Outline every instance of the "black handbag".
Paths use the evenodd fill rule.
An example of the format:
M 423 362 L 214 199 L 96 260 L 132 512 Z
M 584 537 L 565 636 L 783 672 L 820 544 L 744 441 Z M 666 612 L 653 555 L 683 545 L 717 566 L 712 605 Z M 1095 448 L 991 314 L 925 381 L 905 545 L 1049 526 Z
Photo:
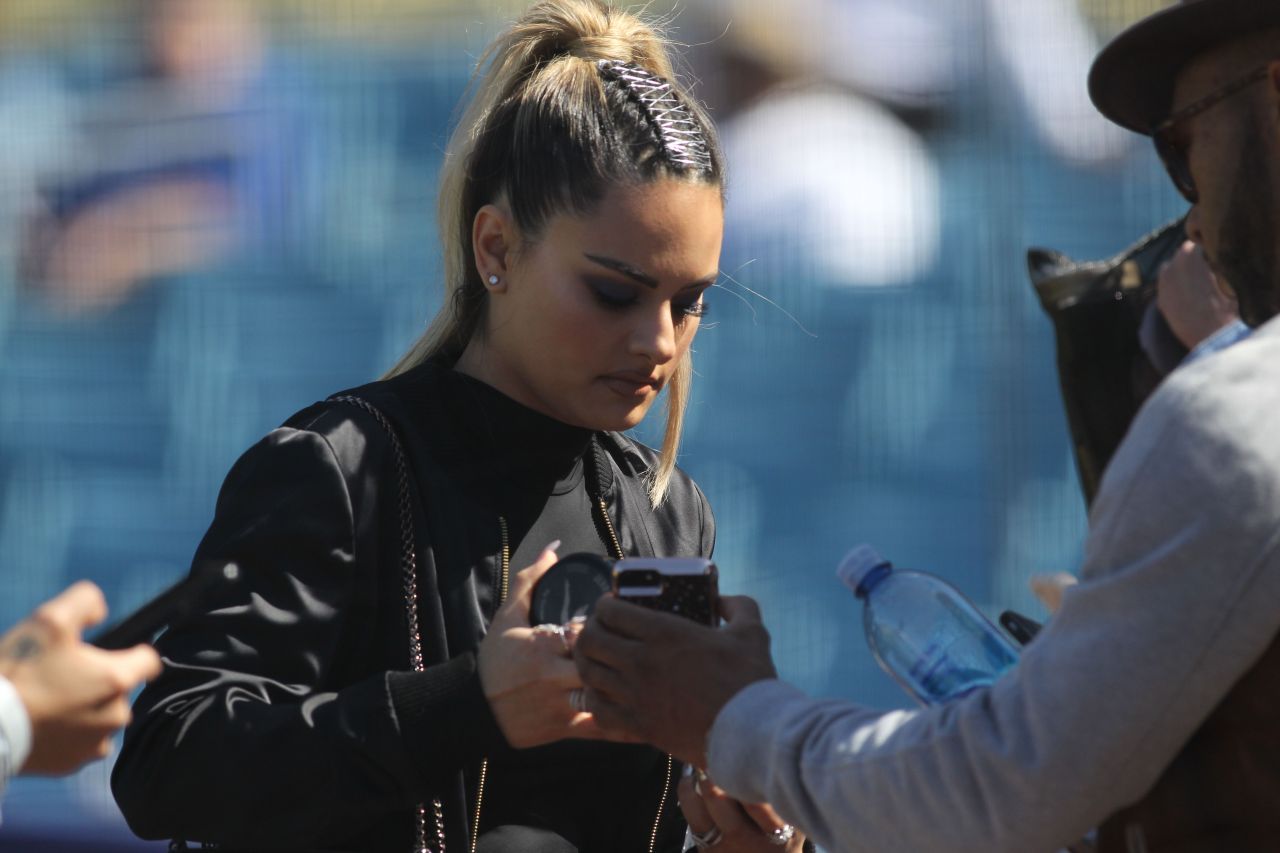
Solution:
M 1164 361 L 1176 362 L 1188 353 L 1155 308 L 1156 280 L 1160 268 L 1186 240 L 1183 218 L 1152 233 L 1110 260 L 1078 262 L 1057 251 L 1035 247 L 1027 251 L 1028 272 L 1037 295 L 1054 326 L 1058 372 L 1076 462 L 1086 503 L 1092 503 L 1105 468 L 1144 401 L 1165 376 L 1139 341 L 1139 330 L 1148 322 L 1156 349 L 1168 354 Z

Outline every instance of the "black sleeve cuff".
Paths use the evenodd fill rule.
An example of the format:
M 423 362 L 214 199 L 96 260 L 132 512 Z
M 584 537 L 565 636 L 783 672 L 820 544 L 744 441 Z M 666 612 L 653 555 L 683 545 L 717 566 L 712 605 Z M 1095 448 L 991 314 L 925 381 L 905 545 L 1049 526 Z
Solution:
M 406 749 L 418 767 L 454 772 L 491 754 L 506 750 L 508 746 L 482 690 L 475 655 L 467 653 L 432 667 L 421 673 L 398 671 L 387 673 L 387 686 Z

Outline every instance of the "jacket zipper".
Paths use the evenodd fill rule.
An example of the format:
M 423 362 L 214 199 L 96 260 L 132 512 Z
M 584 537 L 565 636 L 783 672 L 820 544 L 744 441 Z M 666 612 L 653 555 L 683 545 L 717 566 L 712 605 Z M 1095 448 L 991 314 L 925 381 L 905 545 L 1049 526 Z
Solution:
M 623 559 L 625 555 L 621 547 L 620 542 L 607 509 L 606 500 L 602 497 L 598 499 L 597 505 L 604 527 L 608 534 L 613 546 L 615 559 Z
M 495 612 L 501 607 L 507 597 L 509 584 L 510 554 L 507 521 L 500 515 L 498 519 L 501 536 L 501 552 L 499 557 L 500 569 L 500 583 Z M 487 757 L 481 763 L 479 773 L 470 847 L 470 853 L 476 853 L 481 815 L 487 775 Z
M 666 765 L 665 778 L 651 833 L 648 853 L 655 853 L 657 839 L 669 792 L 674 766 L 673 758 L 669 753 L 666 757 Z M 601 496 L 597 502 L 600 517 L 612 543 L 615 557 L 622 560 L 625 556 L 609 513 L 605 499 Z
M 509 587 L 510 553 L 507 522 L 501 515 L 498 520 L 501 534 L 500 575 L 500 589 L 496 607 L 501 607 L 507 596 Z M 657 839 L 669 792 L 674 766 L 673 758 L 667 754 L 665 777 L 649 843 L 649 853 L 655 853 Z M 482 761 L 479 774 L 470 848 L 470 853 L 476 853 L 487 774 L 487 758 Z M 600 498 L 597 504 L 602 521 L 613 549 L 615 558 L 621 559 L 625 556 L 604 499 Z

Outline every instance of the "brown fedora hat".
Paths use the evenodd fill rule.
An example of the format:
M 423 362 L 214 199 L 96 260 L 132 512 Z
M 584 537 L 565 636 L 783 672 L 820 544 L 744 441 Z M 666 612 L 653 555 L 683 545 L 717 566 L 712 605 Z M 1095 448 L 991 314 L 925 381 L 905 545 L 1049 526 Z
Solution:
M 1094 103 L 1102 114 L 1123 127 L 1146 134 L 1168 115 L 1176 75 L 1191 59 L 1228 40 L 1280 25 L 1280 0 L 1182 0 L 1140 21 L 1119 34 L 1098 55 L 1089 74 L 1089 92 Z

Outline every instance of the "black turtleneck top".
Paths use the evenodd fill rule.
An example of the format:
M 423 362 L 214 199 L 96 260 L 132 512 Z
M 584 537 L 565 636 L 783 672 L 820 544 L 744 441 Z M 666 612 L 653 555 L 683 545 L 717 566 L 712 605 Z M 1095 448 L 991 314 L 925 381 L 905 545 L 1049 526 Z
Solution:
M 512 573 L 532 563 L 548 543 L 560 539 L 559 554 L 583 552 L 612 556 L 597 524 L 585 472 L 591 464 L 592 431 L 570 426 L 523 406 L 484 383 L 454 371 L 439 372 L 439 398 L 450 402 L 432 417 L 433 444 L 443 449 L 439 461 L 475 505 L 479 541 L 499 515 L 506 520 L 510 536 Z M 583 851 L 646 851 L 668 771 L 666 757 L 649 747 L 581 741 L 567 741 L 527 750 L 498 750 L 489 760 L 480 832 L 505 824 L 529 825 L 552 829 Z M 487 621 L 494 608 L 497 579 L 491 575 L 478 596 Z M 469 623 L 451 631 L 453 644 L 464 642 L 471 630 Z M 487 554 L 475 553 L 474 565 L 483 563 Z M 612 789 L 614 795 L 603 800 L 600 793 Z M 666 806 L 678 813 L 672 796 Z
M 648 852 L 660 802 L 666 799 L 655 851 L 674 853 L 682 847 L 683 827 L 666 756 L 648 747 L 571 740 L 521 751 L 508 747 L 481 691 L 474 655 L 499 604 L 501 519 L 506 523 L 513 575 L 558 538 L 562 555 L 582 551 L 610 556 L 592 502 L 602 495 L 626 555 L 710 555 L 715 530 L 702 493 L 678 471 L 668 500 L 656 510 L 648 503 L 644 480 L 657 455 L 619 435 L 573 428 L 521 405 L 480 381 L 430 363 L 401 376 L 353 390 L 386 415 L 405 449 L 413 493 L 419 611 L 426 672 L 409 672 L 394 455 L 385 432 L 371 416 L 348 403 L 325 402 L 302 411 L 247 452 L 229 474 L 196 561 L 233 560 L 241 566 L 242 584 L 213 597 L 202 613 L 169 631 L 156 644 L 169 666 L 140 696 L 113 777 L 113 790 L 130 825 L 142 836 L 218 842 L 226 849 L 406 851 L 412 804 L 440 798 L 450 849 L 466 848 L 475 816 L 480 761 L 489 760 L 479 824 L 481 835 L 510 824 L 551 830 L 580 853 Z

